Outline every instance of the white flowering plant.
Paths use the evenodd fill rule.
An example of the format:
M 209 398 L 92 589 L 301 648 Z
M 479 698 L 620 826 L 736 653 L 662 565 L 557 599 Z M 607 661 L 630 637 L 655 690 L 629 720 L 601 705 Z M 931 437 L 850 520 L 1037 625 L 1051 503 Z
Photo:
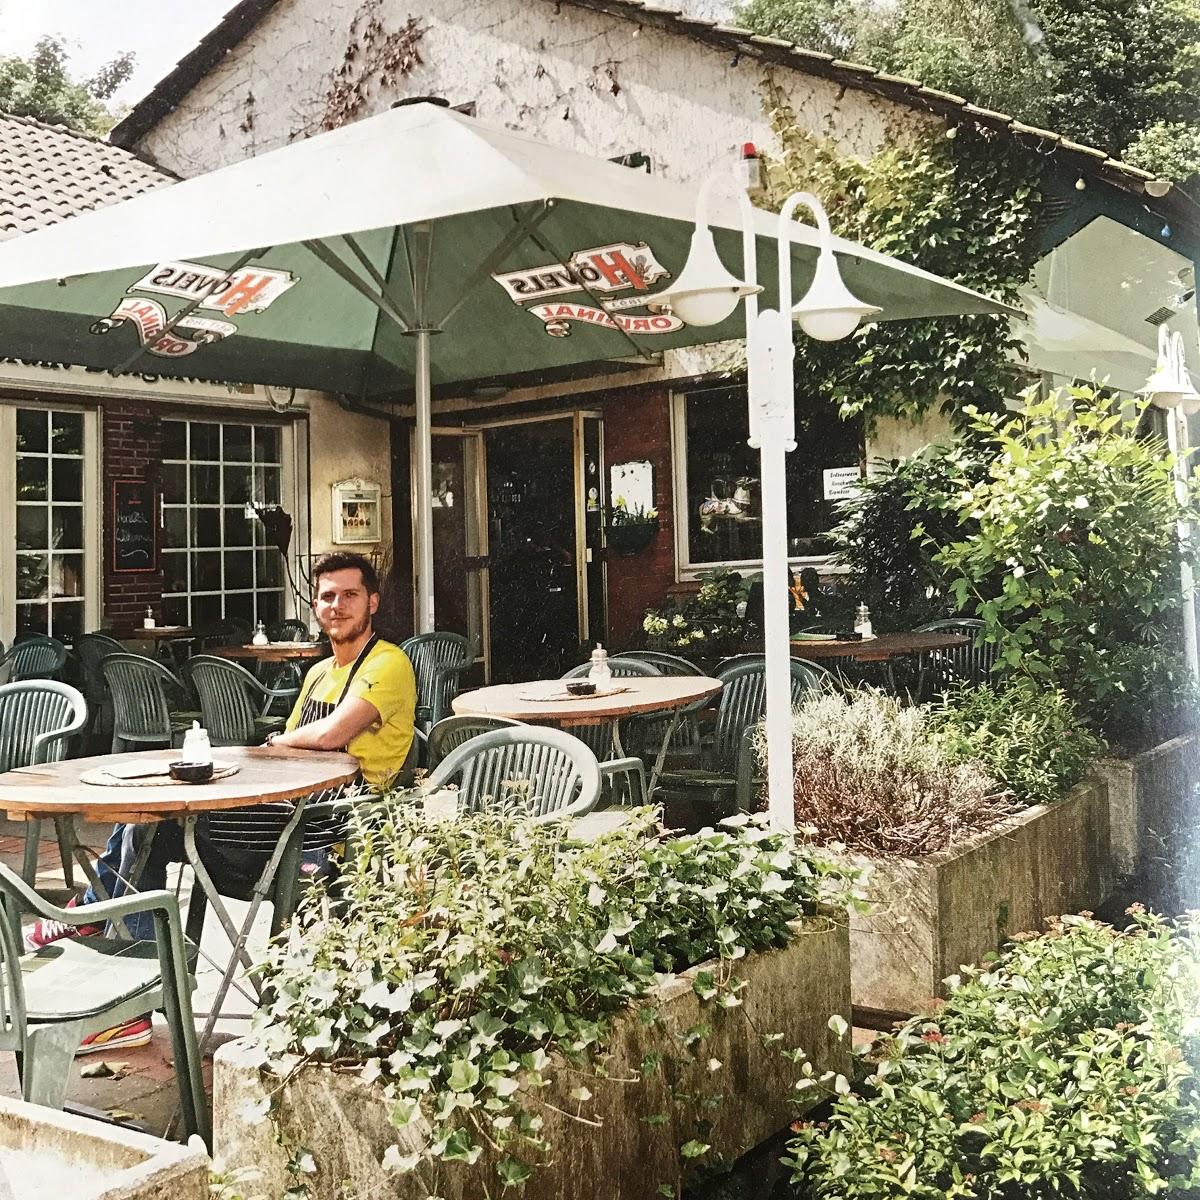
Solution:
M 720 570 L 701 577 L 699 591 L 676 601 L 661 609 L 649 609 L 644 617 L 643 628 L 649 647 L 668 651 L 713 656 L 737 651 L 744 639 L 744 619 L 748 583 L 735 570 Z

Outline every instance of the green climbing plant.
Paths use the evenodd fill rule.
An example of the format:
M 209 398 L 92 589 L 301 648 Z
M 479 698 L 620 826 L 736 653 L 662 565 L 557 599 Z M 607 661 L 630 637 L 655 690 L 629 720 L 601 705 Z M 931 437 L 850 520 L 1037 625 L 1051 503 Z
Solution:
M 768 78 L 765 91 L 768 114 L 782 149 L 778 158 L 768 158 L 765 202 L 776 210 L 794 190 L 815 192 L 825 205 L 835 233 L 1010 303 L 1028 277 L 1038 255 L 1036 226 L 1041 206 L 1041 164 L 1010 140 L 965 127 L 890 139 L 864 162 L 843 152 L 832 140 L 813 135 L 798 124 L 783 92 Z M 954 416 L 967 405 L 993 412 L 1019 387 L 1021 346 L 1002 314 L 867 324 L 844 342 L 824 343 L 801 337 L 796 344 L 796 378 L 805 380 L 808 393 L 832 398 L 846 417 L 862 415 L 867 425 L 884 414 L 913 420 L 939 407 Z

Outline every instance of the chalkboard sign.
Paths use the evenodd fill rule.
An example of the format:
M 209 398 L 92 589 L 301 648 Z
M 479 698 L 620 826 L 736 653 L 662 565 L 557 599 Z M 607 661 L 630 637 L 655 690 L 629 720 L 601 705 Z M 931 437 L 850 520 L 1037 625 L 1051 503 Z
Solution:
M 118 480 L 113 482 L 112 505 L 112 569 L 114 573 L 135 573 L 156 571 L 158 564 L 158 511 L 155 485 L 150 482 L 131 480 Z

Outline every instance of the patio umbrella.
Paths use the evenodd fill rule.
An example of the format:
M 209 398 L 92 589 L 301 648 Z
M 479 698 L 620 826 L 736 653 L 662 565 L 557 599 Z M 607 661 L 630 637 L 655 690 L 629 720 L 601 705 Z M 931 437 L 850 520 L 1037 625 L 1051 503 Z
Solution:
M 416 390 L 418 629 L 433 628 L 430 436 L 430 388 L 435 384 L 513 375 L 741 336 L 740 312 L 716 327 L 691 328 L 653 300 L 686 259 L 692 229 L 693 188 L 489 126 L 435 104 L 417 104 L 389 112 L 0 244 L 0 355 L 72 363 L 100 369 L 303 387 L 369 398 Z M 886 320 L 1007 310 L 986 297 L 855 244 L 835 241 L 845 283 Z M 798 295 L 808 286 L 816 259 L 816 230 L 793 223 L 790 235 Z M 732 200 L 711 219 L 718 246 L 730 262 L 740 256 L 740 218 Z M 759 229 L 764 254 L 775 237 L 775 216 L 762 212 Z

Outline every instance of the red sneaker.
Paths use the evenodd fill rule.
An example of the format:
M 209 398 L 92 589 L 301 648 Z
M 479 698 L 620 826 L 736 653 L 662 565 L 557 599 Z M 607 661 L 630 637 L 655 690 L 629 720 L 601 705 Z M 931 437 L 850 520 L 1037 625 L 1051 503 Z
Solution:
M 103 925 L 86 925 L 76 926 L 53 920 L 38 919 L 25 937 L 26 948 L 31 951 L 36 951 L 61 939 L 93 935 L 103 933 Z M 71 909 L 78 906 L 77 898 L 72 898 L 64 907 Z
M 77 1056 L 120 1048 L 140 1047 L 149 1044 L 152 1034 L 152 1017 L 148 1014 L 127 1021 L 120 1025 L 96 1033 L 86 1038 L 75 1052 Z

